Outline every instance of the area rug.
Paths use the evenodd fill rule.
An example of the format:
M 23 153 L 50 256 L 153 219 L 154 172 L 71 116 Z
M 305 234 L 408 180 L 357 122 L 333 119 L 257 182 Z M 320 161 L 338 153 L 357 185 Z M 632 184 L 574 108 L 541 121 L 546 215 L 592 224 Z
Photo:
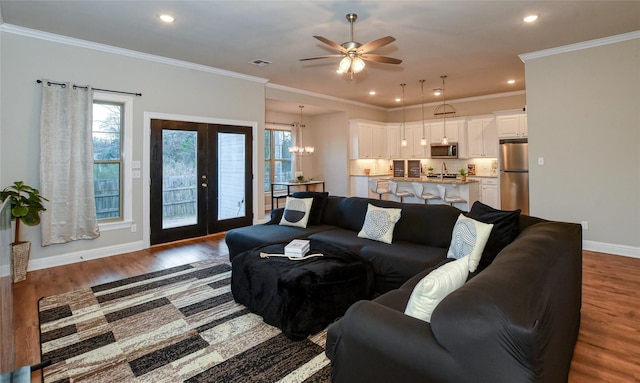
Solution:
M 219 261 L 202 261 L 55 296 L 42 298 L 39 303 L 40 329 L 42 360 L 49 360 L 53 363 L 43 371 L 44 383 L 79 382 L 103 383 L 112 382 L 153 383 L 204 382 L 328 382 L 330 373 L 329 362 L 324 353 L 326 330 L 299 342 L 290 341 L 276 328 L 265 324 L 259 316 L 251 313 L 243 306 L 235 303 L 230 291 L 231 266 Z

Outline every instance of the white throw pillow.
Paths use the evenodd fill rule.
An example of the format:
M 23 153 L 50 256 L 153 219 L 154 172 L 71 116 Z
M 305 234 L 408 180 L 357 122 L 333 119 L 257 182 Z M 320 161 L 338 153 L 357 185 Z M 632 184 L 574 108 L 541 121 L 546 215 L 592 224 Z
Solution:
M 363 226 L 361 230 L 358 234 L 358 237 L 362 238 L 366 238 L 391 244 L 393 236 L 393 232 L 395 225 L 400 218 L 401 213 L 401 209 L 391 208 L 383 208 L 377 207 L 369 203 Z
M 405 314 L 424 321 L 430 322 L 433 311 L 442 300 L 448 295 L 464 284 L 469 274 L 468 257 L 464 257 L 445 264 L 434 270 L 420 280 L 413 290 L 405 310 Z
M 469 256 L 469 271 L 474 273 L 479 263 L 485 246 L 493 228 L 493 224 L 488 224 L 466 217 L 462 214 L 460 214 L 453 229 L 451 244 L 448 250 L 447 258 L 459 259 L 465 256 Z
M 310 214 L 313 198 L 299 198 L 287 197 L 283 214 L 279 225 L 285 225 L 306 228 Z

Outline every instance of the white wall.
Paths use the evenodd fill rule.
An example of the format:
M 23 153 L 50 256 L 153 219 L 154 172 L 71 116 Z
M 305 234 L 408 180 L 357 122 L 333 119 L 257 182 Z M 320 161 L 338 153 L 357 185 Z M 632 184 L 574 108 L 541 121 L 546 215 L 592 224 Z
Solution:
M 640 257 L 640 39 L 636 32 L 635 39 L 560 53 L 525 59 L 528 113 L 531 214 L 550 219 L 575 222 L 588 221 L 588 230 L 583 231 L 586 249 Z M 544 166 L 536 165 L 539 157 L 544 157 Z
M 264 97 L 264 82 L 259 79 L 243 79 L 75 46 L 9 33 L 3 31 L 0 35 L 2 52 L 1 56 L 2 98 L 0 128 L 0 185 L 6 186 L 16 180 L 23 180 L 34 187 L 39 187 L 39 135 L 40 85 L 36 83 L 37 78 L 91 85 L 95 87 L 136 92 L 141 92 L 143 96 L 134 98 L 133 159 L 141 161 L 143 169 L 148 166 L 148 159 L 143 156 L 144 113 L 163 113 L 175 115 L 254 122 L 260 131 L 255 137 L 257 151 L 254 158 L 263 158 Z M 133 218 L 139 229 L 134 234 L 128 229 L 103 232 L 99 239 L 88 241 L 77 241 L 66 244 L 41 247 L 40 228 L 25 227 L 23 239 L 32 241 L 32 266 L 48 267 L 44 258 L 72 254 L 70 261 L 134 250 L 143 246 L 143 207 L 148 198 L 143 192 L 144 179 L 133 179 Z M 263 165 L 256 168 L 255 180 L 263 180 Z M 256 212 L 264 211 L 263 199 L 259 198 Z M 262 182 L 256 182 L 256 192 L 262 193 Z

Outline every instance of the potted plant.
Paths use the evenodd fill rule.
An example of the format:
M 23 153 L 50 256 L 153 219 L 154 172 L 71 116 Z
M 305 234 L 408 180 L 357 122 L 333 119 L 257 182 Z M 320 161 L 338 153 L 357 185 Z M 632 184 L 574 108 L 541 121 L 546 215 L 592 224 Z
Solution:
M 461 181 L 466 181 L 467 175 L 467 170 L 463 168 L 462 167 L 459 171 L 459 173 L 461 177 Z
M 4 201 L 8 197 L 11 203 L 11 213 L 16 222 L 14 241 L 12 244 L 12 255 L 13 281 L 17 282 L 25 279 L 28 263 L 31 243 L 27 241 L 20 241 L 20 222 L 30 226 L 34 226 L 40 224 L 40 212 L 46 210 L 43 205 L 43 201 L 49 201 L 41 196 L 38 189 L 25 185 L 23 181 L 17 181 L 12 185 L 7 187 L 0 192 L 0 201 Z
M 430 165 L 427 169 L 428 171 L 428 175 L 433 175 L 433 170 L 435 169 L 431 166 Z

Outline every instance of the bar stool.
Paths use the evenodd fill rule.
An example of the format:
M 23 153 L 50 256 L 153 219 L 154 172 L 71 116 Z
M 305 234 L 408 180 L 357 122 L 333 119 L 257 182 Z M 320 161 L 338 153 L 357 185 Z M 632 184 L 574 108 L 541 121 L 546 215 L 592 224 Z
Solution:
M 452 207 L 454 203 L 466 203 L 467 201 L 461 197 L 456 195 L 447 195 L 447 191 L 445 187 L 445 186 L 438 184 L 436 186 L 439 192 L 440 196 L 440 197 L 445 203 L 449 203 Z
M 436 199 L 440 198 L 436 195 L 429 192 L 425 190 L 424 185 L 423 183 L 417 182 L 412 182 L 411 184 L 414 191 L 416 197 L 420 199 L 423 199 L 425 204 L 428 204 L 428 201 L 432 199 Z
M 389 194 L 390 192 L 387 185 L 384 184 L 388 183 L 386 181 L 382 182 L 381 182 L 377 179 L 369 179 L 368 183 L 371 191 L 372 192 L 379 195 L 379 199 L 381 200 L 383 194 Z M 386 188 L 384 187 L 387 186 Z
M 398 186 L 397 182 L 391 180 L 390 182 L 389 180 L 389 186 L 391 193 L 392 194 L 397 197 L 400 198 L 400 202 L 402 203 L 404 197 L 414 196 L 415 195 L 411 192 L 402 190 L 398 190 Z

